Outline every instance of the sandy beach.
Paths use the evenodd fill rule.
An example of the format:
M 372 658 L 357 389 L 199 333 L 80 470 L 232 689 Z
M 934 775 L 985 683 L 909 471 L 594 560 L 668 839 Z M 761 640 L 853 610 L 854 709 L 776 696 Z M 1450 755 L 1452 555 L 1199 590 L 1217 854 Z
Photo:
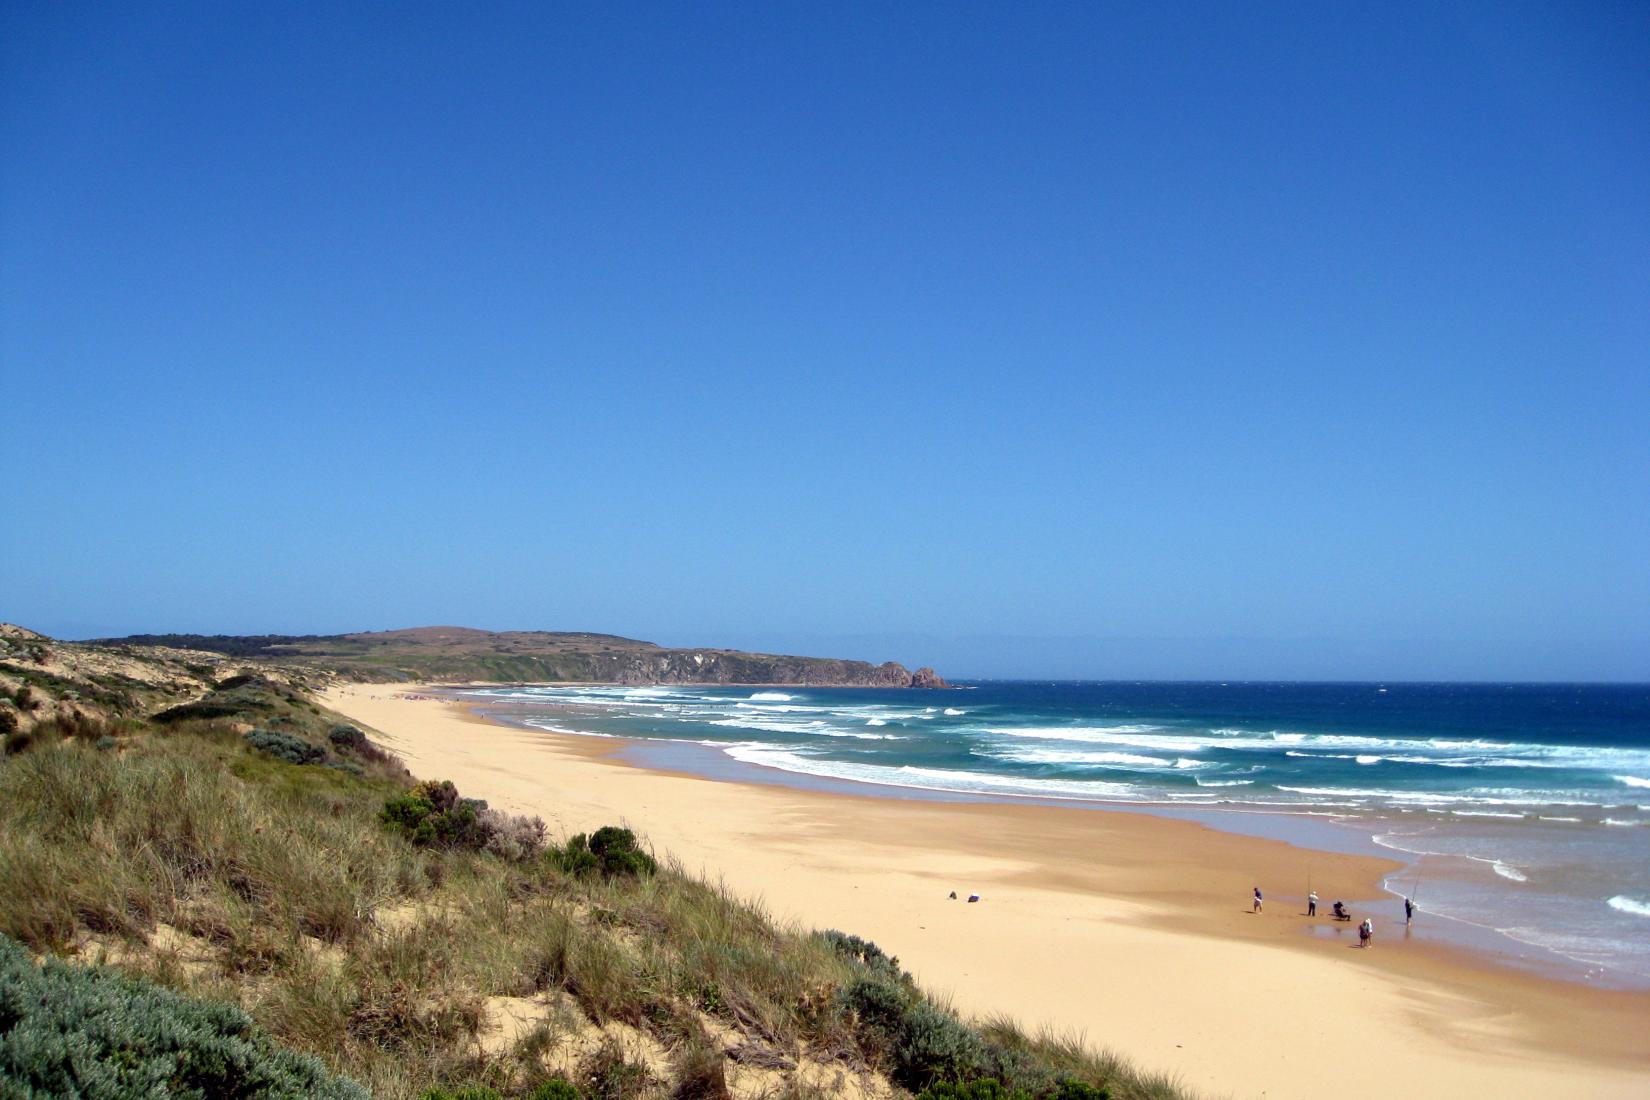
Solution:
M 1044 806 L 914 801 L 729 782 L 636 767 L 621 759 L 624 742 L 552 734 L 490 722 L 412 685 L 348 685 L 327 691 L 326 704 L 374 730 L 421 777 L 453 779 L 462 792 L 513 812 L 538 814 L 558 836 L 622 821 L 644 834 L 656 850 L 807 927 L 836 927 L 870 938 L 901 959 L 927 988 L 974 1014 L 1006 1013 L 1028 1026 L 1076 1032 L 1211 1097 L 1448 1096 L 1636 1097 L 1650 1094 L 1650 993 L 1604 991 L 1522 973 L 1428 941 L 1423 926 L 1408 938 L 1384 929 L 1370 951 L 1359 950 L 1354 928 L 1305 919 L 1298 881 L 1306 853 L 1290 844 L 1223 833 L 1191 822 L 1139 814 Z M 1389 862 L 1369 857 L 1311 853 L 1314 881 L 1322 898 L 1373 899 Z M 1249 892 L 1258 883 L 1268 892 L 1265 913 L 1250 913 Z M 948 899 L 951 891 L 982 894 L 979 905 Z

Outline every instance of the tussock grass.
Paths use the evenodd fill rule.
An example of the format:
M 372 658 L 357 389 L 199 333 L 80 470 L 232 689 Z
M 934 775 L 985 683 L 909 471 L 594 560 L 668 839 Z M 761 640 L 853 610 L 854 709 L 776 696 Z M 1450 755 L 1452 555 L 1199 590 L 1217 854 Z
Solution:
M 874 944 L 783 925 L 718 884 L 639 858 L 593 867 L 553 848 L 539 857 L 532 843 L 430 846 L 381 812 L 412 789 L 396 761 L 363 753 L 353 733 L 329 739 L 352 752 L 363 774 L 279 759 L 248 744 L 235 715 L 185 716 L 145 732 L 123 728 L 113 751 L 84 736 L 41 736 L 0 763 L 0 930 L 38 952 L 109 958 L 174 990 L 237 1003 L 277 1040 L 391 1100 L 411 1100 L 430 1089 L 485 1085 L 516 1098 L 546 1084 L 556 1051 L 586 1051 L 568 1070 L 584 1096 L 725 1096 L 729 1035 L 755 1064 L 838 1063 L 851 1072 L 879 1071 L 912 1089 L 953 1077 L 999 1077 L 1035 1095 L 1050 1095 L 1061 1078 L 1107 1086 L 1117 1100 L 1168 1100 L 1180 1091 L 1068 1038 L 1026 1035 L 1005 1019 L 973 1027 L 927 997 Z M 536 998 L 545 1015 L 512 1046 L 488 1045 L 488 998 Z M 258 714 L 295 737 L 328 736 L 337 718 L 278 694 Z M 602 1025 L 631 1028 L 666 1057 L 647 1063 L 635 1045 L 590 1037 Z M 826 1095 L 793 1073 L 769 1090 L 776 1100 Z M 246 680 L 204 709 L 260 697 L 261 684 Z
M 0 828 L 9 838 L 0 855 L 0 930 L 39 950 L 63 950 L 79 929 L 140 939 L 159 921 L 188 924 L 197 906 L 202 934 L 227 937 L 238 909 L 248 908 L 264 926 L 288 927 L 333 944 L 360 935 L 372 910 L 397 893 L 412 855 L 376 829 L 358 794 L 372 785 L 328 769 L 269 783 L 248 782 L 229 767 L 233 763 L 252 776 L 293 767 L 246 759 L 246 752 L 207 731 L 166 738 L 142 738 L 118 756 L 67 741 L 9 758 L 0 773 Z
M 979 1024 L 981 1033 L 987 1041 L 1032 1063 L 1044 1066 L 1058 1076 L 1104 1087 L 1115 1100 L 1183 1100 L 1188 1093 L 1172 1075 L 1143 1073 L 1125 1058 L 1108 1050 L 1091 1047 L 1082 1036 L 1044 1028 L 1028 1034 L 1012 1018 L 999 1014 L 987 1018 Z

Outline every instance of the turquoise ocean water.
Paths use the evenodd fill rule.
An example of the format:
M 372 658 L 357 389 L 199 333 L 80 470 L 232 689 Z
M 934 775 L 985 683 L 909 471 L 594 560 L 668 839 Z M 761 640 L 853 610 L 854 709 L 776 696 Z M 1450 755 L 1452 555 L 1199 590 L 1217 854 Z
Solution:
M 1383 852 L 1407 864 L 1386 883 L 1392 894 L 1415 893 L 1430 931 L 1470 941 L 1512 961 L 1597 984 L 1650 987 L 1650 685 L 1593 685 L 980 682 L 952 691 L 722 687 L 514 687 L 465 692 L 497 717 L 552 731 L 628 738 L 645 747 L 682 746 L 672 762 L 719 773 L 803 783 L 853 784 L 889 796 L 1074 801 L 1190 816 L 1237 831 L 1288 836 L 1308 845 Z

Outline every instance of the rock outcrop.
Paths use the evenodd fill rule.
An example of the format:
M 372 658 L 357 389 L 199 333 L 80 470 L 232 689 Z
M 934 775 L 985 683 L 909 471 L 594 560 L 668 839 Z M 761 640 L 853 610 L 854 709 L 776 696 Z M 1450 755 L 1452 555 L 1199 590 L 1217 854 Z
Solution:
M 459 627 L 424 628 L 327 636 L 273 636 L 142 635 L 102 640 L 97 644 L 124 649 L 171 647 L 165 652 L 202 652 L 296 675 L 322 672 L 362 681 L 596 682 L 635 685 L 664 684 L 716 684 L 920 688 L 948 687 L 930 667 L 913 672 L 895 661 L 876 665 L 863 661 L 756 653 L 733 650 L 668 648 L 644 641 L 588 632 L 491 632 Z

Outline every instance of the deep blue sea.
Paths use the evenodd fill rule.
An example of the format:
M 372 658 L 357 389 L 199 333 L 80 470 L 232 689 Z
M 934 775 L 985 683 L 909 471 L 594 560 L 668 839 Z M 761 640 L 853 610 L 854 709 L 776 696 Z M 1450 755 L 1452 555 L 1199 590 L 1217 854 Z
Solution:
M 753 768 L 865 785 L 888 794 L 938 792 L 1001 799 L 1060 799 L 1191 813 L 1218 826 L 1248 813 L 1333 823 L 1408 864 L 1387 881 L 1392 893 L 1414 893 L 1427 915 L 1499 941 L 1494 948 L 1531 964 L 1558 963 L 1572 975 L 1608 985 L 1650 985 L 1650 685 L 980 682 L 955 691 L 718 687 L 522 687 L 467 692 L 494 714 L 546 730 L 699 744 Z

